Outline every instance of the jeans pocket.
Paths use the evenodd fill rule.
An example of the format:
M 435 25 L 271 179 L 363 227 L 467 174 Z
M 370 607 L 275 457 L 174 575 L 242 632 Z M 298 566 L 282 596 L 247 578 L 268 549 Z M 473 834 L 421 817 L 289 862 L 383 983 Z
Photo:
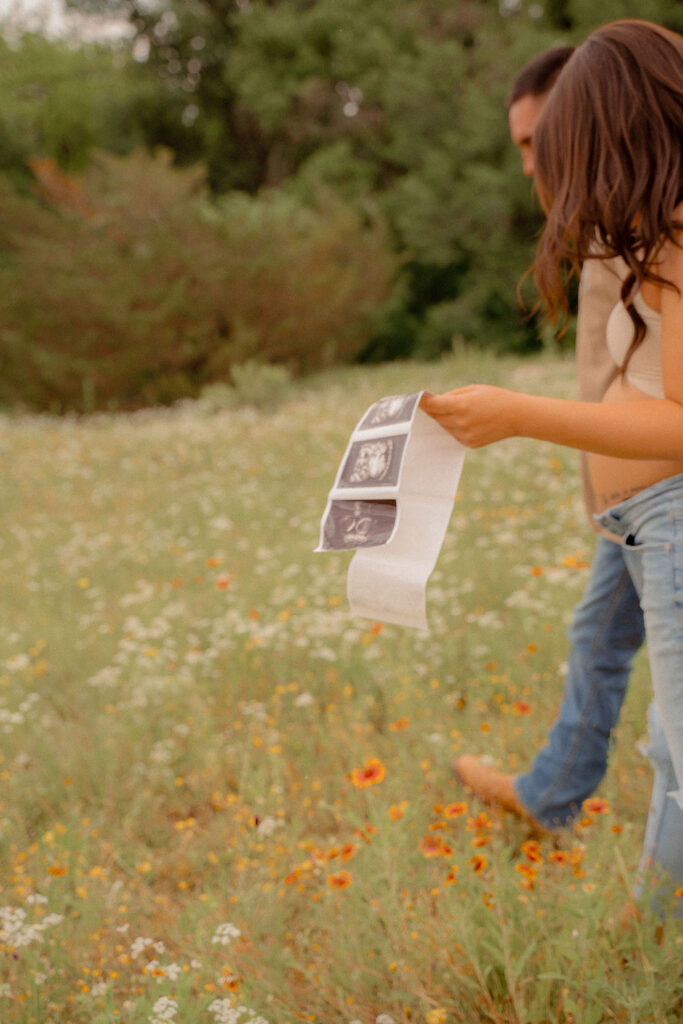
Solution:
M 672 545 L 671 556 L 673 568 L 674 598 L 678 616 L 683 616 L 683 511 L 677 510 L 671 513 L 672 523 Z

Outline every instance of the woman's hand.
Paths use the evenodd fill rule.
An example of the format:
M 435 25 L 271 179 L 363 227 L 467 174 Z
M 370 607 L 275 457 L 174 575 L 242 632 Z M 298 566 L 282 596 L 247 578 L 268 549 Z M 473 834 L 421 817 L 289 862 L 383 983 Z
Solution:
M 438 395 L 424 395 L 419 406 L 461 443 L 469 448 L 478 448 L 509 437 L 520 435 L 523 421 L 522 408 L 526 396 L 506 389 L 485 385 L 471 385 Z

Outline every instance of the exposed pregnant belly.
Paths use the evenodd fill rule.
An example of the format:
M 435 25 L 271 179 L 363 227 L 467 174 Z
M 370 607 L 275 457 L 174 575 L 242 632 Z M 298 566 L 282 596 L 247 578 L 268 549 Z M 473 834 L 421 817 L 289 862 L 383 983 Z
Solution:
M 661 480 L 683 472 L 683 461 L 663 460 L 648 460 L 624 459 L 590 453 L 588 457 L 588 466 L 599 512 L 622 501 Z M 612 382 L 603 399 L 604 402 L 616 402 L 641 401 L 650 397 L 619 376 Z

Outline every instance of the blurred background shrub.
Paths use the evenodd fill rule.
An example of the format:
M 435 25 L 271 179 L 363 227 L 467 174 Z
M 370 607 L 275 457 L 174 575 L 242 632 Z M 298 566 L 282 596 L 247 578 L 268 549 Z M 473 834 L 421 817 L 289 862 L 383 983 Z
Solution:
M 215 202 L 206 193 L 201 170 L 173 167 L 169 152 L 158 151 L 153 157 L 139 149 L 125 158 L 97 152 L 82 175 L 67 175 L 51 160 L 31 161 L 42 201 L 38 204 L 0 183 L 0 236 L 6 256 L 0 271 L 0 397 L 35 408 L 89 410 L 171 402 L 196 394 L 209 382 L 228 379 L 234 367 L 236 388 L 258 390 L 247 374 L 252 360 L 282 364 L 296 371 L 316 369 L 354 358 L 364 342 L 367 318 L 388 299 L 396 264 L 379 217 L 365 218 L 333 196 L 321 194 L 315 204 L 306 205 L 290 195 L 266 191 L 254 197 L 236 193 Z

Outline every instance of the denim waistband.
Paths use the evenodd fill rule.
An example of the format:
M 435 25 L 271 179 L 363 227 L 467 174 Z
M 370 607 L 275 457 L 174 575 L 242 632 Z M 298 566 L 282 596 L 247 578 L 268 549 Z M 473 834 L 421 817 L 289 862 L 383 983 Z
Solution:
M 678 474 L 659 481 L 629 498 L 593 516 L 596 522 L 610 532 L 619 536 L 627 534 L 635 518 L 639 518 L 652 507 L 660 505 L 665 501 L 669 501 L 677 499 L 683 503 L 683 474 Z

